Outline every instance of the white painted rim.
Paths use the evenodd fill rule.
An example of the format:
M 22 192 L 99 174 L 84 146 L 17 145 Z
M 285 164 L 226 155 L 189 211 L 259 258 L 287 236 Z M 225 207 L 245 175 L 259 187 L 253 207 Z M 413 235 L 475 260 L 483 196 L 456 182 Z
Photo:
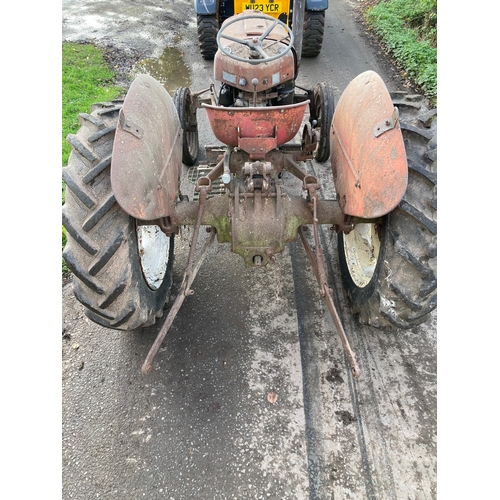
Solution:
M 166 272 L 169 258 L 170 238 L 165 235 L 157 225 L 142 225 L 137 227 L 137 238 L 140 262 L 144 277 L 149 287 L 153 290 L 158 290 L 163 282 Z
M 351 277 L 356 286 L 362 288 L 366 287 L 373 277 L 377 263 L 380 250 L 380 240 L 376 225 L 368 223 L 356 224 L 354 229 L 348 234 L 343 236 L 345 257 L 348 269 Z

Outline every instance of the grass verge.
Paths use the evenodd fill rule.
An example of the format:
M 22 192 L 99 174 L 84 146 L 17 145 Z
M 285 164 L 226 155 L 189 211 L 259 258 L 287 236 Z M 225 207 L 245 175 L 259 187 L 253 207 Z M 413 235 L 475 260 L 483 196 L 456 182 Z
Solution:
M 123 88 L 114 85 L 115 74 L 107 65 L 100 50 L 95 46 L 88 44 L 63 43 L 62 48 L 62 165 L 66 167 L 71 149 L 66 139 L 68 134 L 76 133 L 79 127 L 78 114 L 82 112 L 90 112 L 91 105 L 96 102 L 112 100 L 123 93 Z M 69 271 L 63 259 L 62 264 L 63 276 L 69 275 Z M 62 232 L 62 249 L 66 243 L 66 236 L 64 226 Z M 62 188 L 62 202 L 64 205 L 65 191 L 64 182 Z
M 79 127 L 78 116 L 79 112 L 90 112 L 90 108 L 93 103 L 114 99 L 123 92 L 122 88 L 114 85 L 115 74 L 106 64 L 100 50 L 93 45 L 83 44 L 65 43 L 62 47 L 62 160 L 63 166 L 67 165 L 68 158 L 70 153 L 70 147 L 66 140 L 68 133 L 76 133 Z
M 365 12 L 367 24 L 405 72 L 407 76 L 417 84 L 434 105 L 437 105 L 437 0 L 380 0 L 377 4 L 368 8 Z

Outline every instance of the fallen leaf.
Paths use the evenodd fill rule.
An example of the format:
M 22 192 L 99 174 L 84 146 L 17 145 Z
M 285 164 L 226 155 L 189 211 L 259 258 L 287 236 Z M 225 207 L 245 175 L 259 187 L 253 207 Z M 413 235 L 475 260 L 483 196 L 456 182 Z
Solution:
M 269 403 L 273 404 L 277 401 L 278 397 L 277 393 L 273 392 L 275 391 L 270 391 L 267 395 L 267 399 Z

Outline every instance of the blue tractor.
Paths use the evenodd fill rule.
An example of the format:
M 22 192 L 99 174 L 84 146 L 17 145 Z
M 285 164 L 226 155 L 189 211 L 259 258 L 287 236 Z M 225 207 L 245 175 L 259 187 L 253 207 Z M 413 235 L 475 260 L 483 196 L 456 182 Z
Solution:
M 213 59 L 217 50 L 217 34 L 223 22 L 230 17 L 246 10 L 253 10 L 267 14 L 283 22 L 292 28 L 294 3 L 296 9 L 305 9 L 300 17 L 303 21 L 302 28 L 302 44 L 301 57 L 317 57 L 321 51 L 324 32 L 325 12 L 328 7 L 328 0 L 194 0 L 194 6 L 197 17 L 198 36 L 201 53 L 203 58 L 209 60 Z

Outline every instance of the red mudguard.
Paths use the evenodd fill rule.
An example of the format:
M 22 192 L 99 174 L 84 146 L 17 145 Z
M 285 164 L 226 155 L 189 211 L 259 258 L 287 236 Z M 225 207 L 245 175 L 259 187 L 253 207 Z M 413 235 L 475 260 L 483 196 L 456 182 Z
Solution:
M 153 78 L 148 75 L 138 75 L 131 85 L 120 113 L 119 121 L 115 135 L 111 165 L 111 181 L 113 192 L 118 203 L 125 212 L 140 220 L 152 220 L 171 215 L 174 211 L 182 165 L 182 139 L 180 123 L 174 103 L 165 88 Z
M 366 71 L 351 81 L 338 102 L 334 115 L 330 132 L 331 159 L 334 181 L 340 206 L 345 214 L 365 218 L 373 218 L 387 214 L 395 208 L 402 198 L 407 187 L 408 173 L 405 148 L 399 122 L 397 109 L 393 105 L 388 90 L 379 75 L 372 71 Z

